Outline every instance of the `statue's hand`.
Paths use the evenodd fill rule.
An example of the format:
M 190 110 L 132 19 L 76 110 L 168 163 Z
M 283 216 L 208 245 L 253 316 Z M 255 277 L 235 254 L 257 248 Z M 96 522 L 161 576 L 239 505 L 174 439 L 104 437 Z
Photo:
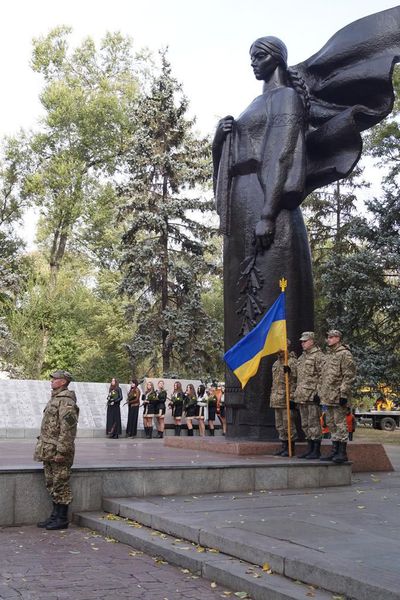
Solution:
M 228 133 L 231 133 L 233 129 L 234 119 L 231 115 L 229 115 L 219 121 L 216 131 L 214 139 L 214 144 L 220 145 L 225 139 Z
M 274 239 L 275 231 L 275 221 L 271 219 L 262 219 L 256 224 L 255 233 L 255 237 L 256 245 L 257 249 L 262 251 L 268 249 L 271 245 Z

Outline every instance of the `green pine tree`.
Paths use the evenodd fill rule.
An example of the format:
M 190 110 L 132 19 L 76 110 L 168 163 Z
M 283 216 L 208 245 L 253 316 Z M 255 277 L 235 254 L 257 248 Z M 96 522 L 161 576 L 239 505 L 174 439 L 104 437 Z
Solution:
M 207 370 L 207 359 L 220 345 L 221 335 L 217 331 L 219 324 L 205 312 L 202 301 L 202 294 L 209 284 L 208 275 L 217 270 L 216 261 L 205 254 L 212 229 L 206 223 L 207 212 L 212 208 L 212 204 L 198 189 L 210 180 L 210 149 L 208 140 L 197 137 L 193 130 L 194 122 L 187 117 L 188 103 L 179 84 L 172 75 L 166 52 L 161 52 L 161 71 L 153 79 L 149 93 L 142 98 L 136 113 L 137 128 L 127 162 L 128 181 L 121 191 L 125 201 L 123 213 L 127 229 L 123 239 L 124 256 L 123 261 L 124 277 L 121 289 L 128 295 L 131 303 L 129 313 L 136 323 L 134 335 L 128 349 L 134 362 L 145 361 L 149 372 L 156 373 L 199 376 Z

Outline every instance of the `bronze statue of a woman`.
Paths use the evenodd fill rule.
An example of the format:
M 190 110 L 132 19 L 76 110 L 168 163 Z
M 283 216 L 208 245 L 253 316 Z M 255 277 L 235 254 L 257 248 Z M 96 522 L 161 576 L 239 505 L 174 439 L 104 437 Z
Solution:
M 287 298 L 288 336 L 295 342 L 302 331 L 313 329 L 313 291 L 311 263 L 306 231 L 299 205 L 312 190 L 348 175 L 359 159 L 362 147 L 360 132 L 379 122 L 391 111 L 393 103 L 392 71 L 400 56 L 400 6 L 356 21 L 335 34 L 319 52 L 306 61 L 292 68 L 287 66 L 287 49 L 282 41 L 272 36 L 258 38 L 250 47 L 251 66 L 257 79 L 264 82 L 262 94 L 256 98 L 237 119 L 227 116 L 218 123 L 213 145 L 215 194 L 224 240 L 224 276 L 225 348 L 230 348 L 255 325 L 279 294 L 278 282 L 281 277 L 288 279 Z M 272 358 L 266 357 L 262 361 L 258 372 L 242 390 L 234 374 L 228 369 L 226 375 L 226 396 L 228 436 L 261 439 L 274 437 L 272 414 L 268 409 Z

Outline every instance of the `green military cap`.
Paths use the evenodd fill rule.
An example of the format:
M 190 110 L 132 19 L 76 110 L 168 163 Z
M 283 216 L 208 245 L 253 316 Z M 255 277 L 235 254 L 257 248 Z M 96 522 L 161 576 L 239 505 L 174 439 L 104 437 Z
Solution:
M 58 379 L 65 379 L 68 383 L 72 381 L 73 377 L 72 377 L 71 373 L 65 370 L 59 369 L 61 370 L 57 370 L 50 375 L 51 378 Z
M 301 334 L 300 341 L 306 341 L 311 339 L 313 340 L 315 339 L 315 335 L 314 332 L 310 331 L 306 331 Z
M 327 337 L 338 337 L 341 339 L 343 336 L 342 332 L 338 330 L 332 329 L 327 332 Z

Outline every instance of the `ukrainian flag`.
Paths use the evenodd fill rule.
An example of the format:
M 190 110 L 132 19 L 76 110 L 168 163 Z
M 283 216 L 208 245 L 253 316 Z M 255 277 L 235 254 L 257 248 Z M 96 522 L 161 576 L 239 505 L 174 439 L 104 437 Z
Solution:
M 256 374 L 262 357 L 275 353 L 286 348 L 287 341 L 286 326 L 285 294 L 283 291 L 278 298 L 262 319 L 257 326 L 225 353 L 224 359 L 228 365 L 235 374 L 244 388 L 250 378 Z

